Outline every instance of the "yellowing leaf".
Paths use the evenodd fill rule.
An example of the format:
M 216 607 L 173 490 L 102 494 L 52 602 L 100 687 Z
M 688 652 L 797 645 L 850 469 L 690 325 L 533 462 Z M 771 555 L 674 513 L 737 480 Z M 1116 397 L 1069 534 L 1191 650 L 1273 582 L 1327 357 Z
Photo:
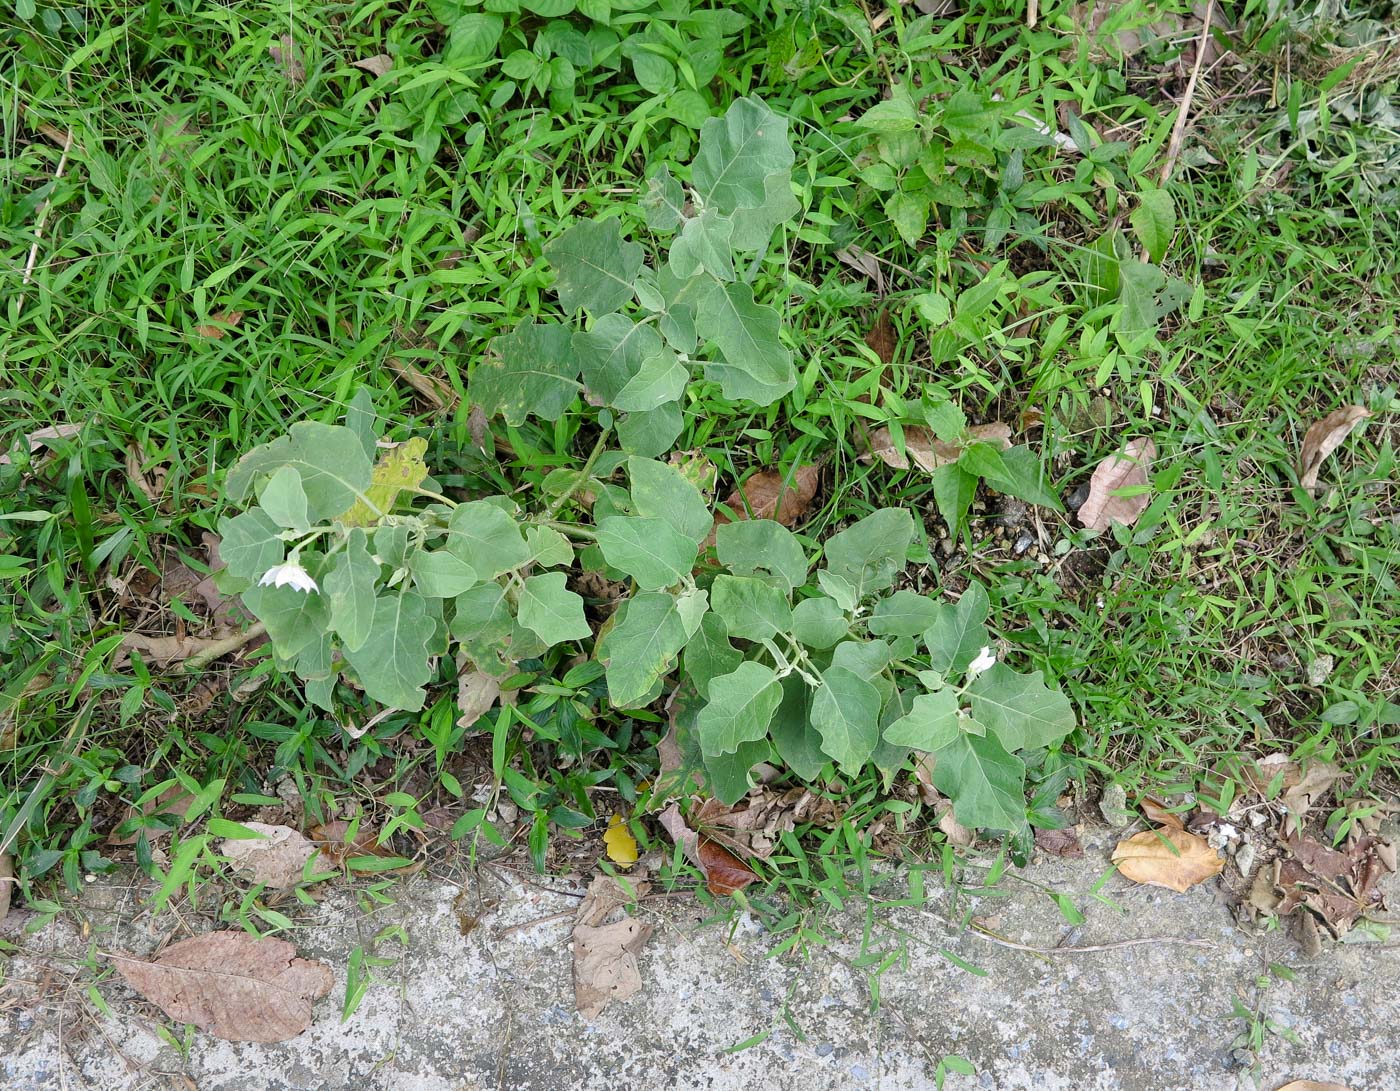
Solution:
M 387 451 L 381 456 L 373 469 L 371 483 L 366 495 L 380 514 L 388 513 L 394 506 L 401 490 L 417 488 L 426 479 L 428 471 L 423 458 L 427 448 L 426 439 L 415 437 Z M 340 522 L 347 527 L 369 527 L 378 524 L 380 516 L 361 500 L 357 500 L 340 518 Z
M 1112 861 L 1126 878 L 1141 884 L 1159 886 L 1181 892 L 1220 873 L 1224 865 L 1223 859 L 1204 839 L 1185 830 L 1168 828 L 1140 833 L 1119 843 L 1112 854 Z
M 603 835 L 607 856 L 614 863 L 624 868 L 632 866 L 638 859 L 638 845 L 621 814 L 613 814 L 610 819 L 609 826 Z

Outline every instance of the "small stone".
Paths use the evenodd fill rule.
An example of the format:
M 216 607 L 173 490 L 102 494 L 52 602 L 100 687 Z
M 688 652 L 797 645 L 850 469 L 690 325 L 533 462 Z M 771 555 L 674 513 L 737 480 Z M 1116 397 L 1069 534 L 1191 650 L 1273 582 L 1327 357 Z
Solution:
M 1334 668 L 1335 662 L 1333 655 L 1320 655 L 1309 663 L 1307 670 L 1307 678 L 1308 684 L 1315 687 L 1320 686 L 1327 681 Z
M 1250 841 L 1244 841 L 1240 845 L 1234 856 L 1236 866 L 1243 877 L 1248 878 L 1253 868 L 1258 853 L 1255 847 Z
M 1099 804 L 1099 810 L 1106 823 L 1115 829 L 1127 826 L 1132 820 L 1132 815 L 1127 806 L 1126 790 L 1121 784 L 1114 782 L 1104 787 Z

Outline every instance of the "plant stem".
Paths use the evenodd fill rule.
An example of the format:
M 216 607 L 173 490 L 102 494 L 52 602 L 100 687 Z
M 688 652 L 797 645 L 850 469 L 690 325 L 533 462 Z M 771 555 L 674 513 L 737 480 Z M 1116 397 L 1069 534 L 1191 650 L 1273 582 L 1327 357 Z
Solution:
M 587 479 L 601 454 L 612 431 L 612 424 L 610 422 L 603 427 L 597 440 L 585 463 L 574 482 L 561 494 L 553 502 L 545 513 L 545 520 L 551 521 L 569 498 L 578 490 Z
M 266 633 L 265 625 L 259 621 L 250 626 L 247 630 L 237 633 L 210 645 L 198 653 L 185 660 L 182 666 L 183 673 L 195 673 L 213 661 L 248 644 Z

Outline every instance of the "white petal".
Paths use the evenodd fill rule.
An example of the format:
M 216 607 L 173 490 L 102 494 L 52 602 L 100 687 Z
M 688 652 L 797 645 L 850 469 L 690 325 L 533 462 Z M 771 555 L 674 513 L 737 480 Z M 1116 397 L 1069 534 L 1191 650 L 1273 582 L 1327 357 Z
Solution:
M 973 679 L 988 669 L 996 663 L 997 658 L 991 647 L 987 646 L 982 648 L 978 655 L 967 668 L 967 675 L 969 680 Z

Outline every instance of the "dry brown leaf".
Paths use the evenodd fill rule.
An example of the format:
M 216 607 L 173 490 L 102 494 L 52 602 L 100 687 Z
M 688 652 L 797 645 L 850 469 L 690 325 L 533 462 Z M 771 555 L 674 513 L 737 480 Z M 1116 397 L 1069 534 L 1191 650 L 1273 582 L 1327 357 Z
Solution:
M 498 679 L 482 671 L 469 668 L 469 663 L 463 662 L 458 677 L 457 705 L 460 715 L 456 722 L 457 727 L 469 729 L 488 711 L 493 707 L 501 695 L 501 687 Z
M 1305 435 L 1296 467 L 1300 486 L 1306 489 L 1316 488 L 1321 467 L 1326 458 L 1337 449 L 1356 425 L 1372 415 L 1364 406 L 1350 405 L 1334 411 L 1312 425 Z
M 1127 496 L 1114 495 L 1117 490 L 1148 485 L 1148 469 L 1156 455 L 1155 443 L 1148 437 L 1129 441 L 1121 454 L 1111 455 L 1096 468 L 1091 478 L 1088 496 L 1078 514 L 1081 525 L 1091 530 L 1106 531 L 1112 521 L 1131 527 L 1150 503 L 1150 494 L 1145 492 Z
M 1146 831 L 1120 842 L 1115 848 L 1111 859 L 1124 876 L 1137 883 L 1163 887 L 1181 892 L 1220 873 L 1224 866 L 1224 860 L 1204 839 L 1187 831 L 1167 828 L 1155 831 Z
M 390 54 L 379 54 L 351 62 L 353 66 L 367 71 L 376 76 L 381 76 L 386 74 L 392 69 L 393 59 Z
M 885 289 L 885 283 L 879 260 L 871 253 L 856 245 L 837 251 L 835 255 L 838 261 L 857 272 L 875 281 L 876 294 L 883 296 Z
M 455 391 L 449 383 L 425 372 L 410 363 L 391 357 L 385 361 L 388 368 L 401 380 L 411 387 L 436 410 L 444 410 L 455 408 L 459 399 Z
M 190 635 L 154 637 L 136 633 L 124 634 L 113 662 L 114 668 L 123 665 L 129 660 L 130 651 L 139 652 L 146 661 L 164 667 L 183 661 L 219 643 L 222 638 L 207 638 Z
M 209 339 L 220 340 L 226 336 L 227 330 L 238 327 L 245 313 L 240 311 L 225 311 L 210 315 L 210 323 L 195 326 L 195 332 L 198 336 Z
M 4 920 L 8 914 L 10 908 L 12 896 L 12 889 L 15 883 L 12 859 L 9 853 L 0 853 L 0 921 Z
M 639 876 L 623 880 L 605 873 L 595 876 L 581 901 L 575 917 L 576 924 L 594 927 L 600 925 L 614 910 L 633 903 L 646 895 L 650 889 L 650 884 Z
M 297 957 L 293 945 L 277 938 L 258 938 L 241 931 L 221 931 L 196 936 L 168 946 L 151 962 L 120 954 L 108 955 L 129 985 L 179 1023 L 190 1023 L 223 1040 L 270 1043 L 287 1040 L 303 1032 L 311 1023 L 313 1002 L 329 993 L 334 982 L 330 968 L 321 962 Z
M 946 837 L 950 845 L 960 848 L 969 848 L 976 842 L 976 835 L 975 831 L 958 822 L 950 802 L 944 802 L 937 812 L 937 827 Z
M 1345 1085 L 1334 1082 L 1322 1082 L 1310 1080 L 1294 1080 L 1278 1088 L 1277 1091 L 1350 1091 Z
M 1342 776 L 1342 770 L 1337 765 L 1326 762 L 1312 762 L 1295 783 L 1283 792 L 1280 801 L 1289 813 L 1284 828 L 1291 830 L 1301 829 L 1302 822 L 1312 807 Z
M 816 494 L 820 477 L 820 468 L 814 465 L 803 465 L 788 473 L 770 470 L 759 471 L 747 478 L 741 486 L 730 494 L 724 503 L 736 519 L 771 519 L 791 528 L 805 515 Z M 716 523 L 728 522 L 732 517 L 723 510 L 716 512 Z
M 343 820 L 335 820 L 330 822 L 311 826 L 307 831 L 307 838 L 315 844 L 321 855 L 335 865 L 340 866 L 353 857 L 394 856 L 394 851 L 377 843 L 377 830 L 362 821 L 353 838 L 349 839 L 350 822 Z M 256 823 L 244 823 L 252 827 Z
M 757 878 L 756 874 L 740 859 L 712 838 L 699 835 L 687 825 L 677 806 L 673 804 L 658 817 L 661 824 L 691 862 L 705 875 L 709 892 L 718 895 L 727 895 L 745 887 Z
M 575 996 L 577 1009 L 585 1018 L 594 1019 L 611 1001 L 627 999 L 643 988 L 637 958 L 638 954 L 652 934 L 652 927 L 628 917 L 614 923 L 597 927 L 578 924 L 573 930 Z
M 70 439 L 78 435 L 81 430 L 81 425 L 71 424 L 62 424 L 38 429 L 26 434 L 23 439 L 31 456 L 43 448 L 51 445 L 50 441 L 60 441 Z M 0 465 L 11 465 L 11 459 L 8 454 L 0 453 Z
M 252 882 L 278 888 L 289 888 L 301 882 L 305 863 L 317 852 L 317 846 L 296 830 L 284 825 L 270 825 L 258 822 L 244 822 L 247 828 L 263 835 L 261 839 L 224 839 L 220 849 L 222 854 L 230 858 L 236 867 L 252 870 Z
M 1139 799 L 1139 805 L 1148 820 L 1160 826 L 1177 829 L 1184 829 L 1185 825 L 1182 815 L 1171 811 L 1164 802 L 1151 795 L 1145 795 Z
M 1077 833 L 1073 827 L 1065 827 L 1060 829 L 1047 829 L 1037 828 L 1034 832 L 1034 839 L 1037 847 L 1049 854 L 1060 857 L 1077 858 L 1085 855 Z
M 936 760 L 933 754 L 924 752 L 916 752 L 914 764 L 915 786 L 921 802 L 926 805 L 933 806 L 940 802 L 943 798 L 934 785 L 932 778 Z
M 956 462 L 964 450 L 964 445 L 943 443 L 929 429 L 916 425 L 904 425 L 902 429 L 905 450 L 903 454 L 896 448 L 892 431 L 883 425 L 869 435 L 869 451 L 859 456 L 861 462 L 869 462 L 875 456 L 894 469 L 910 469 L 910 459 L 921 469 L 931 472 L 940 466 Z M 967 430 L 968 444 L 979 442 L 991 443 L 1003 450 L 1011 445 L 1011 428 L 1001 422 L 970 426 Z
M 278 45 L 269 46 L 269 54 L 274 62 L 280 66 L 283 73 L 289 82 L 295 85 L 303 83 L 306 77 L 306 70 L 292 35 L 282 35 Z
M 157 464 L 148 476 L 144 467 L 145 457 L 135 443 L 128 445 L 126 451 L 125 468 L 128 479 L 135 489 L 147 498 L 153 505 L 157 504 L 163 491 L 168 468 L 163 464 Z
M 881 308 L 871 328 L 865 336 L 865 343 L 876 355 L 882 363 L 889 364 L 894 358 L 897 348 L 897 340 L 894 329 L 886 310 Z
M 793 830 L 800 824 L 809 824 L 828 829 L 833 828 L 840 822 L 843 812 L 834 801 L 801 786 L 783 790 L 761 784 L 736 806 L 728 806 L 715 799 L 707 799 L 693 817 L 694 825 L 703 838 L 708 838 L 739 857 L 752 856 L 766 860 L 775 849 L 782 834 Z

